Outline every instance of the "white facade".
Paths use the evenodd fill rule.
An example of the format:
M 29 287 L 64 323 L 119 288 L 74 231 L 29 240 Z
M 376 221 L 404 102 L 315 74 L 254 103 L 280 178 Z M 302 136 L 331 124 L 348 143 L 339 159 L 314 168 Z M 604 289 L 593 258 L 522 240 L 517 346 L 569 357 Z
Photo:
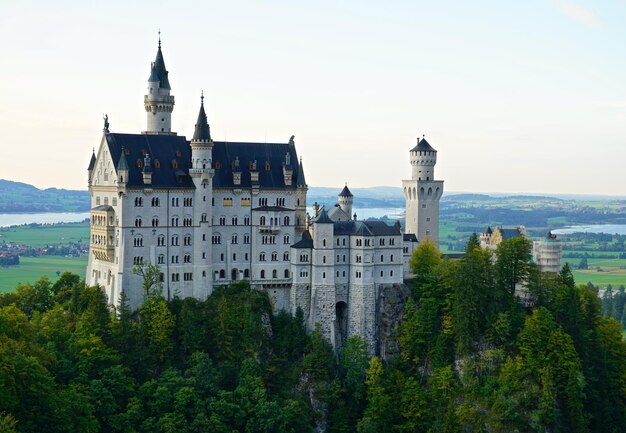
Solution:
M 107 120 L 100 145 L 89 166 L 89 189 L 91 197 L 91 245 L 86 279 L 89 285 L 100 285 L 113 305 L 119 304 L 121 290 L 125 292 L 133 309 L 144 301 L 142 279 L 132 269 L 150 262 L 159 266 L 165 297 L 170 299 L 176 296 L 204 299 L 211 294 L 214 287 L 245 279 L 255 288 L 267 292 L 276 310 L 294 311 L 302 307 L 309 330 L 318 324 L 336 348 L 350 335 L 363 335 L 373 353 L 377 340 L 377 307 L 380 294 L 385 288 L 402 284 L 408 273 L 408 261 L 419 240 L 426 237 L 438 240 L 438 207 L 443 187 L 443 181 L 432 181 L 436 153 L 433 148 L 427 159 L 414 149 L 410 153 L 412 163 L 428 170 L 423 181 L 415 167 L 412 181 L 403 181 L 407 198 L 407 229 L 404 235 L 399 225 L 389 226 L 379 221 L 356 221 L 352 216 L 353 197 L 346 185 L 334 207 L 317 209 L 311 220 L 306 214 L 307 189 L 302 163 L 298 160 L 293 135 L 288 143 L 240 143 L 212 141 L 202 101 L 193 137 L 190 141 L 170 130 L 173 101 L 160 47 L 152 67 L 145 104 L 148 115 L 146 131 L 141 134 L 123 134 L 110 132 Z

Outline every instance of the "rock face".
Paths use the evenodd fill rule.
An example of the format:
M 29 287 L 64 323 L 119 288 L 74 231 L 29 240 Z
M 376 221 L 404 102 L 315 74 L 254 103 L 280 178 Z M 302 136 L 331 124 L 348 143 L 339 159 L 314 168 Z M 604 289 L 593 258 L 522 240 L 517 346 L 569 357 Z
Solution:
M 404 284 L 396 284 L 383 288 L 380 292 L 377 301 L 376 315 L 378 348 L 377 351 L 381 358 L 388 359 L 400 353 L 398 338 L 399 328 L 403 318 L 404 306 L 411 292 L 409 288 Z

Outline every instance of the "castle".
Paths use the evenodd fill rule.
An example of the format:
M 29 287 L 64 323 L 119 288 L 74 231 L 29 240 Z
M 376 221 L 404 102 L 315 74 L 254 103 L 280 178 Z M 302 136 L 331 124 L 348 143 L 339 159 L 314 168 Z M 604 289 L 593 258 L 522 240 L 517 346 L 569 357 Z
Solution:
M 88 166 L 88 182 L 91 201 L 90 224 L 91 233 L 89 261 L 86 276 L 88 284 L 101 286 L 112 305 L 118 304 L 123 289 L 132 308 L 143 302 L 142 277 L 133 272 L 134 267 L 149 263 L 158 265 L 166 299 L 176 296 L 206 299 L 215 287 L 244 279 L 254 288 L 267 292 L 275 307 L 293 313 L 301 307 L 309 330 L 319 325 L 324 335 L 338 348 L 349 335 L 362 335 L 373 353 L 377 340 L 376 312 L 380 295 L 386 288 L 402 285 L 409 274 L 408 260 L 420 240 L 428 238 L 438 242 L 439 220 L 439 201 L 443 192 L 443 181 L 434 180 L 437 151 L 422 137 L 410 151 L 411 179 L 402 182 L 406 205 L 406 228 L 404 234 L 399 224 L 390 226 L 381 221 L 360 221 L 352 212 L 353 196 L 346 184 L 334 206 L 314 206 L 313 216 L 307 214 L 307 186 L 302 162 L 298 157 L 293 135 L 287 143 L 258 143 L 213 141 L 202 98 L 194 133 L 190 141 L 172 131 L 171 118 L 175 103 L 159 39 L 157 57 L 152 64 L 144 102 L 147 118 L 147 129 L 140 134 L 112 133 L 106 117 L 101 141 Z

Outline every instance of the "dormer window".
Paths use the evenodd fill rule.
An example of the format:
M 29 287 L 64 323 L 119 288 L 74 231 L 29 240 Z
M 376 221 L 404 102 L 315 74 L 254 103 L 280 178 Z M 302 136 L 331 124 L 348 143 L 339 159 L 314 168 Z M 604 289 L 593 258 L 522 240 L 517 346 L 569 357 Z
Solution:
M 143 166 L 143 161 L 141 159 L 137 159 L 137 160 L 136 164 L 138 168 L 142 168 Z

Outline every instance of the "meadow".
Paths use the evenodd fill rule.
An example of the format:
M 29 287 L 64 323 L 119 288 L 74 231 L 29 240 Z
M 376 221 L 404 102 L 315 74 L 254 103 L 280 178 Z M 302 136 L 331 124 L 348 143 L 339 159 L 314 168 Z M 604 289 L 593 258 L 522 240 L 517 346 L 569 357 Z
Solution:
M 38 225 L 29 225 L 13 227 L 0 228 L 0 243 L 9 242 L 27 245 L 33 247 L 44 247 L 48 245 L 61 244 L 67 244 L 71 242 L 78 243 L 87 243 L 89 239 L 89 225 L 86 221 L 79 223 L 69 223 Z
M 77 274 L 84 279 L 87 263 L 87 256 L 79 257 L 45 256 L 39 257 L 26 257 L 20 258 L 20 265 L 7 267 L 0 267 L 0 293 L 5 292 L 12 291 L 21 283 L 33 283 L 42 276 L 46 275 L 52 282 L 56 281 L 63 272 L 71 272 Z

